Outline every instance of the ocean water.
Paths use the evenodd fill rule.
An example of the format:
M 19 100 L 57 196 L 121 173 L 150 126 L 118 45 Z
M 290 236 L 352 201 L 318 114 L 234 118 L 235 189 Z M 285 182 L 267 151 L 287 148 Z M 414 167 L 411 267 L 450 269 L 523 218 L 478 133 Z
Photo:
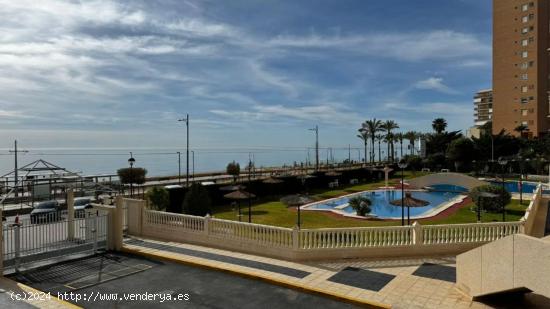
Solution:
M 186 158 L 185 149 L 167 148 L 145 149 L 112 149 L 98 148 L 76 149 L 61 148 L 57 149 L 31 149 L 26 153 L 20 153 L 18 157 L 18 166 L 21 167 L 34 161 L 41 159 L 74 172 L 79 172 L 85 175 L 110 174 L 116 174 L 116 170 L 123 167 L 128 167 L 128 160 L 131 151 L 136 161 L 134 166 L 146 168 L 149 176 L 165 176 L 178 174 L 178 157 L 177 152 L 181 151 L 181 171 L 184 176 L 186 168 Z M 309 161 L 313 164 L 315 154 L 314 150 L 300 149 L 246 149 L 202 149 L 194 151 L 194 169 L 196 173 L 218 171 L 225 170 L 226 165 L 233 160 L 240 163 L 242 170 L 248 163 L 250 157 L 253 161 L 256 167 L 289 165 Z M 14 170 L 14 155 L 9 153 L 8 149 L 0 149 L 0 175 L 6 174 Z M 331 156 L 326 150 L 320 150 L 320 160 L 326 162 L 328 156 L 329 161 L 340 162 L 348 158 L 348 153 L 347 149 L 333 149 Z M 192 152 L 189 156 L 189 169 L 191 175 L 193 168 Z M 357 160 L 359 156 L 358 150 L 352 150 L 352 160 Z

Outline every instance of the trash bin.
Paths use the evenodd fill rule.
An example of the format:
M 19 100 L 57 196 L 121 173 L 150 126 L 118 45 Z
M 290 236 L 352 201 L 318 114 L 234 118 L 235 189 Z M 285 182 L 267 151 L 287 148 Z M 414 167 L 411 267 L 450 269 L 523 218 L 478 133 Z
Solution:
M 177 213 L 182 213 L 182 206 L 185 194 L 185 190 L 182 186 L 178 185 L 168 185 L 164 187 L 168 192 L 169 194 L 169 204 L 166 211 L 168 212 Z

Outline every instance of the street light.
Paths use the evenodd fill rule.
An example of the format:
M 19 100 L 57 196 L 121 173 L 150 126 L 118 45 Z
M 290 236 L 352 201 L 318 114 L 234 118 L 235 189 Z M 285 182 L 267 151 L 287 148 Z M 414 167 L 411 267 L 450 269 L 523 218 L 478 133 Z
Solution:
M 128 160 L 128 162 L 130 166 L 130 173 L 131 177 L 130 186 L 130 194 L 133 198 L 133 182 L 135 177 L 134 176 L 133 170 L 133 166 L 135 162 L 135 160 L 133 157 L 133 155 L 131 151 L 130 153 L 130 157 Z
M 195 175 L 195 167 L 194 152 L 195 151 L 191 150 L 192 156 L 192 178 L 194 182 L 195 178 L 194 180 Z
M 401 198 L 402 218 L 402 226 L 404 226 L 404 170 L 407 166 L 407 163 L 403 160 L 401 160 L 398 164 L 398 166 L 401 170 L 401 194 L 402 194 Z M 407 210 L 408 216 L 408 224 L 410 224 L 410 210 L 408 206 L 408 212 Z
M 494 198 L 498 197 L 498 195 L 493 193 L 487 192 L 480 192 L 478 196 L 477 207 L 477 222 L 480 223 L 481 223 L 481 204 L 482 198 Z
M 316 151 L 316 165 L 315 170 L 318 171 L 319 167 L 319 149 L 318 132 L 318 127 L 316 124 L 315 128 L 308 129 L 311 131 L 314 131 L 316 136 L 316 141 L 315 145 Z
M 505 186 L 504 172 L 505 172 L 504 168 L 508 162 L 504 157 L 499 157 L 498 162 L 501 165 L 502 169 L 502 173 L 501 177 L 502 183 L 502 189 L 506 191 Z M 505 205 L 503 205 L 502 214 L 503 222 L 505 222 Z
M 183 122 L 185 122 L 186 126 L 186 187 L 190 186 L 189 185 L 189 114 L 186 114 L 186 118 L 178 119 L 178 121 Z
M 177 153 L 178 157 L 178 184 L 181 185 L 181 152 L 178 151 Z

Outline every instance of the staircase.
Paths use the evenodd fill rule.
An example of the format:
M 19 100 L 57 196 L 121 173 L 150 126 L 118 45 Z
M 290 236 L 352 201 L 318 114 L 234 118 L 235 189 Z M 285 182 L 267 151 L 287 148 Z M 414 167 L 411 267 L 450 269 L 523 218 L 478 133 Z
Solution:
M 533 292 L 550 298 L 550 236 L 538 238 L 522 234 L 517 234 L 500 239 L 457 256 L 457 288 L 468 295 L 473 299 L 488 295 L 517 291 Z

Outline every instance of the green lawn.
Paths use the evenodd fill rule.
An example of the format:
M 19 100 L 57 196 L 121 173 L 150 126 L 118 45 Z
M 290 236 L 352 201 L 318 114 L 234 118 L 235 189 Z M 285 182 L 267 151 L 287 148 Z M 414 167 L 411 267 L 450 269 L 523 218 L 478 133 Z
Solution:
M 296 223 L 297 214 L 295 208 L 287 208 L 285 204 L 279 202 L 279 197 L 274 196 L 266 199 L 255 202 L 252 206 L 252 221 L 255 223 L 275 226 L 288 227 L 293 227 Z M 301 211 L 302 228 L 356 227 L 365 226 L 381 226 L 400 225 L 399 221 L 364 220 L 347 218 L 325 212 L 307 211 Z M 335 190 L 315 190 L 310 192 L 315 199 L 321 200 L 367 190 L 375 189 L 384 185 L 384 181 L 377 182 L 343 187 Z M 473 223 L 477 221 L 477 214 L 469 209 L 473 207 L 473 204 L 464 207 L 454 214 L 443 219 L 435 220 L 422 220 L 421 224 L 442 224 Z M 519 205 L 519 201 L 513 200 L 507 207 L 506 221 L 510 221 L 519 220 L 523 214 L 527 206 L 528 202 L 524 202 L 524 205 Z M 237 211 L 228 205 L 215 207 L 213 216 L 217 218 L 232 220 L 238 220 Z M 500 213 L 482 213 L 482 222 L 500 221 L 502 216 Z M 248 209 L 246 203 L 242 203 L 241 211 L 243 221 L 248 221 Z M 417 172 L 414 176 L 410 172 L 406 172 L 404 177 L 417 177 L 425 173 Z M 390 180 L 390 184 L 397 184 L 401 175 Z

